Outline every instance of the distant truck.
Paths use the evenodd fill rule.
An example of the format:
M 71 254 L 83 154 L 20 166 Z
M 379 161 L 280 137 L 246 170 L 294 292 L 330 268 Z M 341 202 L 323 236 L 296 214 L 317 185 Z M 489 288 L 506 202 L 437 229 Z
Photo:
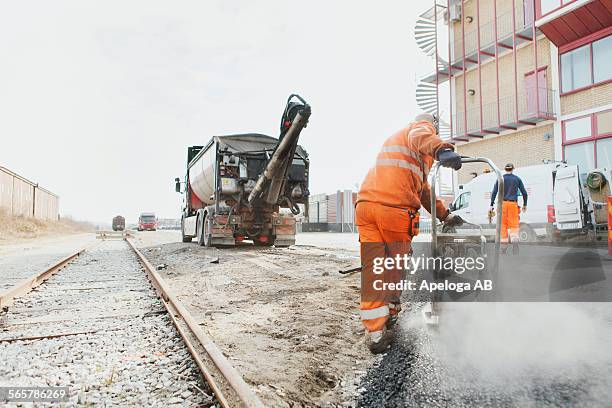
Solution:
M 137 226 L 138 231 L 156 231 L 157 227 L 157 221 L 156 217 L 154 213 L 141 213 L 138 220 L 138 228 Z
M 215 136 L 204 146 L 192 146 L 187 148 L 187 171 L 183 183 L 179 178 L 175 179 L 175 191 L 185 194 L 181 220 L 182 240 L 189 243 L 195 237 L 201 246 L 232 245 L 251 239 L 255 245 L 285 247 L 295 243 L 296 226 L 295 216 L 301 212 L 298 204 L 306 204 L 308 200 L 309 159 L 307 152 L 297 143 L 301 132 L 306 126 L 311 112 L 310 106 L 298 95 L 290 95 L 282 117 L 279 138 L 254 133 L 225 136 Z
M 122 216 L 118 215 L 113 218 L 112 223 L 112 227 L 113 231 L 124 231 L 125 229 L 125 218 Z
M 571 237 L 593 235 L 600 238 L 602 232 L 607 230 L 607 221 L 601 214 L 608 214 L 604 208 L 612 177 L 609 170 L 601 169 L 580 176 L 578 167 L 559 162 L 530 166 L 515 169 L 514 173 L 522 179 L 528 194 L 528 210 L 524 213 L 520 212 L 520 224 L 519 239 L 524 242 L 540 240 L 547 241 L 556 241 Z M 479 176 L 461 186 L 450 208 L 452 212 L 459 215 L 470 223 L 478 224 L 485 228 L 493 229 L 494 221 L 488 218 L 492 190 L 496 179 L 495 174 L 490 173 Z M 592 182 L 589 188 L 589 179 L 593 180 L 595 174 L 599 174 L 604 181 Z M 519 192 L 518 204 L 522 206 L 523 202 Z

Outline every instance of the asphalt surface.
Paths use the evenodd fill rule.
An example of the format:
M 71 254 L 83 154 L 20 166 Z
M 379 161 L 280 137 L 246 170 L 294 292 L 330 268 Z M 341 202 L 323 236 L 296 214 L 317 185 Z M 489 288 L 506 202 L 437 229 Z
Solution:
M 531 330 L 537 325 L 537 319 L 529 323 L 520 330 L 520 319 L 509 322 L 509 328 L 505 330 L 495 323 L 487 333 L 481 333 L 469 324 L 463 330 L 457 325 L 445 332 L 443 328 L 432 330 L 419 324 L 419 313 L 414 313 L 399 323 L 406 327 L 396 332 L 393 346 L 377 365 L 368 372 L 361 385 L 364 389 L 357 403 L 362 407 L 448 407 L 583 406 L 597 406 L 606 407 L 612 405 L 612 361 L 609 350 L 611 320 L 600 320 L 608 326 L 599 332 L 594 326 L 581 333 L 584 324 L 579 325 L 573 333 L 569 326 L 567 332 L 561 327 L 551 328 L 548 323 L 538 330 Z M 514 325 L 519 326 L 519 333 L 509 333 Z M 528 305 L 529 309 L 542 307 L 542 304 Z M 552 329 L 554 336 L 545 333 Z M 487 330 L 485 323 L 479 328 Z M 507 317 L 513 310 L 509 307 Z M 562 308 L 572 308 L 565 304 Z M 534 315 L 538 310 L 530 310 Z
M 612 309 L 609 302 L 564 302 L 576 299 L 606 299 L 610 285 L 610 256 L 596 249 L 524 248 L 519 258 L 506 258 L 502 260 L 506 273 L 519 269 L 515 280 L 523 282 L 511 288 L 516 292 L 518 287 L 529 288 L 525 283 L 533 280 L 536 289 L 529 297 L 537 301 L 518 303 L 444 303 L 439 327 L 432 328 L 425 325 L 420 312 L 421 304 L 406 302 L 399 325 L 395 330 L 393 346 L 363 378 L 358 403 L 360 407 L 495 407 L 585 406 L 612 407 Z M 572 280 L 571 276 L 587 276 L 586 280 Z

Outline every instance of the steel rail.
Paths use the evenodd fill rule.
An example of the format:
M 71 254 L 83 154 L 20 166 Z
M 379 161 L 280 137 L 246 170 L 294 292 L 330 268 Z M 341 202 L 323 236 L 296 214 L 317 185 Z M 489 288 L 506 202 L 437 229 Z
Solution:
M 0 293 L 0 308 L 10 305 L 13 303 L 14 298 L 25 295 L 31 291 L 64 267 L 92 246 L 87 246 L 64 258 L 52 266 L 41 272 L 39 272 L 32 276 L 22 280 L 16 285 Z
M 202 373 L 222 406 L 229 407 L 230 405 L 226 397 L 189 338 L 189 335 L 180 323 L 182 321 L 197 339 L 217 369 L 235 393 L 244 407 L 264 407 L 264 405 L 247 384 L 239 373 L 229 362 L 213 341 L 202 329 L 190 313 L 180 302 L 168 285 L 155 269 L 129 238 L 124 238 L 128 244 L 140 260 L 152 283 L 158 292 L 175 326 L 181 335 Z

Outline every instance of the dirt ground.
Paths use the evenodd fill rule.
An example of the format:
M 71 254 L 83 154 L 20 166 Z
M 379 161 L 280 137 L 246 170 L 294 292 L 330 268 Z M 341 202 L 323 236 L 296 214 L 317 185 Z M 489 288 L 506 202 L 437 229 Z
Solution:
M 318 238 L 304 233 L 298 242 L 326 242 L 330 246 L 298 245 L 283 249 L 269 248 L 263 249 L 245 245 L 237 248 L 207 249 L 196 245 L 177 242 L 179 235 L 166 231 L 138 233 L 136 239 L 153 265 L 164 267 L 161 271 L 184 303 L 268 406 L 347 406 L 353 404 L 357 382 L 374 360 L 365 346 L 363 332 L 358 313 L 360 274 L 346 276 L 338 273 L 339 269 L 358 264 L 356 236 L 352 234 L 327 234 Z
M 9 241 L 0 241 L 0 266 L 6 261 L 10 259 L 23 261 L 24 256 L 26 259 L 25 264 L 30 261 L 33 256 L 47 256 L 51 259 L 64 256 L 96 242 L 94 233 L 74 233 L 70 234 L 48 235 L 33 239 L 21 239 Z
M 88 223 L 76 221 L 69 218 L 65 218 L 57 221 L 34 219 L 34 218 L 18 216 L 9 216 L 4 209 L 0 209 L 0 245 L 11 243 L 16 243 L 37 238 L 71 234 L 75 234 L 94 231 L 94 226 Z

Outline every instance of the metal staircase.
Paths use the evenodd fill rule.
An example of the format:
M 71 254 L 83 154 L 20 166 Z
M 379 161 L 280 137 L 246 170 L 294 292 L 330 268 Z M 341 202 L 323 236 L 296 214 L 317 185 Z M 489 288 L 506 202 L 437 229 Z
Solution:
M 428 56 L 437 61 L 438 70 L 444 69 L 449 63 L 438 54 L 436 59 L 437 25 L 435 18 L 441 18 L 446 11 L 446 7 L 439 5 L 434 5 L 434 7 L 438 7 L 437 12 L 433 7 L 417 19 L 414 29 L 414 36 L 417 44 L 422 51 Z M 438 87 L 436 83 L 432 83 L 420 81 L 417 85 L 415 94 L 417 105 L 424 111 L 430 113 L 435 114 L 440 118 L 438 98 Z M 448 124 L 440 119 L 440 136 L 443 138 L 450 138 L 450 128 Z

